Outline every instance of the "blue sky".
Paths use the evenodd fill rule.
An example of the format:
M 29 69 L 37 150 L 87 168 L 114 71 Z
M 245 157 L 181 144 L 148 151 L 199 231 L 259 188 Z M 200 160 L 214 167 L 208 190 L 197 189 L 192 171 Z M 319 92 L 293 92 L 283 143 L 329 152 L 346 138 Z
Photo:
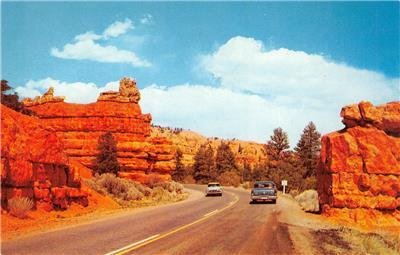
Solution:
M 306 122 L 313 120 L 322 133 L 341 128 L 339 113 L 341 105 L 369 100 L 377 104 L 399 99 L 399 2 L 335 2 L 308 3 L 294 2 L 284 3 L 274 2 L 232 3 L 148 2 L 90 3 L 75 2 L 63 3 L 41 2 L 2 2 L 2 79 L 7 79 L 22 96 L 33 96 L 43 92 L 50 85 L 55 86 L 56 92 L 67 96 L 67 101 L 85 103 L 95 100 L 99 91 L 106 88 L 115 88 L 119 79 L 124 76 L 135 77 L 142 92 L 142 109 L 152 113 L 155 124 L 189 128 L 209 136 L 235 137 L 248 140 L 265 141 L 275 127 L 280 126 L 287 130 L 293 146 Z

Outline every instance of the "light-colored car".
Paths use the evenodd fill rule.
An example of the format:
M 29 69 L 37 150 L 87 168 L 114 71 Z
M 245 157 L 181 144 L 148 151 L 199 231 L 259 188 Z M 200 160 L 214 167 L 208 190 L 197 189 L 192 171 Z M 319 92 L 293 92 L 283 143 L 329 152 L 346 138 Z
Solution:
M 206 196 L 215 195 L 222 196 L 223 190 L 222 186 L 217 182 L 212 182 L 208 183 L 208 184 L 205 192 Z

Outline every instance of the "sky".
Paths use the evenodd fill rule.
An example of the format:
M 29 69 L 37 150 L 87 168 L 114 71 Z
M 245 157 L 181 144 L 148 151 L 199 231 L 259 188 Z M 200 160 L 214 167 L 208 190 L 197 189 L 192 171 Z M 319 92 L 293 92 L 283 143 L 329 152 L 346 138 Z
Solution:
M 9 81 L 21 97 L 32 97 L 42 94 L 50 86 L 55 87 L 55 94 L 65 96 L 68 103 L 93 103 L 101 91 L 118 89 L 118 80 L 126 76 L 136 78 L 142 97 L 140 104 L 144 113 L 152 113 L 154 124 L 189 129 L 208 136 L 266 142 L 275 128 L 281 127 L 288 133 L 291 146 L 295 146 L 304 127 L 312 120 L 322 134 L 343 128 L 339 114 L 342 106 L 366 100 L 379 104 L 400 99 L 400 62 L 399 2 L 173 2 L 1 2 L 1 78 Z

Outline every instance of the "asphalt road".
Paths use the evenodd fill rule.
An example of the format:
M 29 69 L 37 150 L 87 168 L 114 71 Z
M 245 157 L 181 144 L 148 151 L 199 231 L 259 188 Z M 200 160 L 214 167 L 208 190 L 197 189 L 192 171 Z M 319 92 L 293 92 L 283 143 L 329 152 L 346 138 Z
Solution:
M 278 215 L 279 197 L 278 204 L 249 204 L 249 192 L 226 188 L 223 197 L 206 197 L 202 196 L 197 199 L 161 207 L 149 208 L 87 224 L 2 243 L 2 254 L 126 254 L 245 254 L 291 254 L 295 252 L 286 226 L 277 220 Z M 204 187 L 192 184 L 189 188 L 203 191 Z

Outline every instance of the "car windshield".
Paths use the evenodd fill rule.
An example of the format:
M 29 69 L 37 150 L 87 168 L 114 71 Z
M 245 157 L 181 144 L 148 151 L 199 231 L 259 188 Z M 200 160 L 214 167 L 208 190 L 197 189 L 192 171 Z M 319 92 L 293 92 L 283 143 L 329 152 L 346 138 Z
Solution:
M 212 183 L 207 185 L 209 186 L 207 187 L 218 187 L 221 185 L 217 183 Z
M 256 183 L 254 184 L 254 188 L 273 188 L 276 186 L 273 183 L 269 182 L 259 182 L 261 183 Z

